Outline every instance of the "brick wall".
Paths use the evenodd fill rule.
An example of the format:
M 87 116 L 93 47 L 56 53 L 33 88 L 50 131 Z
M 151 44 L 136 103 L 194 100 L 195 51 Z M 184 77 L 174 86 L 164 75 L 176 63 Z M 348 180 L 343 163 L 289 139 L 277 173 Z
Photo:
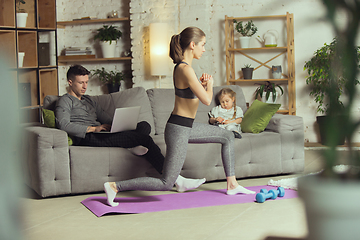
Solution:
M 133 71 L 133 77 L 134 87 L 141 86 L 147 89 L 159 86 L 159 77 L 150 75 L 148 31 L 149 24 L 153 22 L 167 22 L 169 26 L 169 39 L 174 34 L 178 33 L 187 26 L 197 26 L 205 32 L 207 38 L 206 51 L 201 59 L 193 61 L 193 67 L 198 76 L 205 72 L 214 75 L 215 86 L 225 85 L 226 79 L 224 34 L 224 21 L 225 15 L 232 16 L 252 16 L 283 15 L 287 12 L 294 13 L 295 33 L 296 102 L 297 108 L 297 115 L 304 117 L 305 131 L 305 141 L 316 142 L 317 138 L 315 121 L 316 111 L 316 106 L 312 97 L 309 97 L 309 91 L 305 83 L 306 74 L 303 70 L 304 63 L 311 58 L 315 50 L 322 46 L 325 42 L 329 43 L 333 37 L 333 33 L 329 24 L 318 20 L 324 16 L 325 11 L 321 0 L 274 0 L 270 1 L 258 0 L 229 0 L 225 1 L 215 0 L 91 0 L 81 1 L 57 0 L 57 14 L 58 20 L 71 20 L 78 17 L 89 16 L 105 18 L 107 13 L 114 9 L 118 9 L 121 16 L 130 16 L 131 20 L 129 29 L 131 41 L 131 49 L 133 56 L 131 67 Z M 65 35 L 62 30 L 58 30 L 58 46 L 59 50 L 69 44 L 80 44 L 90 38 L 86 34 L 99 27 L 99 25 L 70 29 Z M 161 79 L 161 88 L 172 88 L 172 69 L 173 65 L 169 57 L 169 74 Z M 243 86 L 246 100 L 251 103 L 254 99 L 253 94 L 256 86 L 251 83 Z M 65 93 L 66 80 L 64 76 L 66 67 L 59 66 L 60 94 Z M 89 94 L 100 94 L 104 92 L 101 86 L 94 81 L 89 87 Z M 110 64 L 86 65 L 90 68 L 95 68 L 103 66 L 120 69 L 124 67 L 123 64 Z M 259 30 L 259 36 L 274 26 L 265 24 Z M 244 62 L 236 61 L 236 74 L 238 74 Z M 360 115 L 360 103 L 353 109 Z M 253 39 L 251 44 L 258 46 L 257 40 Z M 119 46 L 120 50 L 124 48 L 127 44 Z M 281 101 L 286 102 L 286 95 Z M 359 133 L 356 138 L 360 139 Z
M 151 76 L 150 71 L 149 48 L 149 24 L 155 22 L 166 22 L 169 26 L 169 41 L 173 34 L 177 34 L 186 27 L 191 26 L 196 26 L 200 28 L 206 33 L 210 32 L 210 27 L 209 23 L 210 19 L 211 6 L 210 1 L 176 1 L 170 0 L 156 1 L 132 0 L 130 4 L 131 22 L 131 32 L 133 59 L 132 64 L 134 79 L 134 86 L 142 86 L 147 89 L 160 86 L 160 81 L 158 76 Z M 213 61 L 213 54 L 205 54 L 201 60 L 193 62 L 193 66 L 196 72 L 200 74 L 205 71 L 214 68 L 209 63 Z M 169 57 L 168 72 L 168 76 L 162 76 L 161 83 L 161 88 L 172 88 L 172 70 L 173 64 Z M 206 49 L 212 49 L 211 40 L 211 34 L 207 36 L 207 42 Z
M 129 4 L 130 0 L 89 0 L 83 1 L 57 0 L 57 21 L 69 21 L 84 17 L 89 17 L 103 19 L 113 10 L 118 11 L 120 17 L 129 17 Z M 100 46 L 93 41 L 93 37 L 96 32 L 96 30 L 105 24 L 86 24 L 84 25 L 78 25 L 68 26 L 64 29 L 59 28 L 57 32 L 58 36 L 58 55 L 60 55 L 62 50 L 67 47 L 90 47 L 95 55 L 100 55 L 101 53 Z M 78 62 L 89 70 L 98 69 L 104 67 L 109 70 L 125 71 L 123 70 L 131 71 L 131 61 L 127 61 L 123 62 L 109 62 L 84 63 Z M 131 47 L 130 34 L 130 22 L 113 23 L 123 32 L 123 36 L 117 44 L 115 56 L 120 56 L 125 50 L 129 50 Z M 90 79 L 87 93 L 91 95 L 97 95 L 102 94 L 107 91 L 105 86 L 104 86 L 96 79 Z M 66 79 L 66 73 L 70 65 L 59 65 L 59 93 L 62 94 L 66 93 L 67 80 Z

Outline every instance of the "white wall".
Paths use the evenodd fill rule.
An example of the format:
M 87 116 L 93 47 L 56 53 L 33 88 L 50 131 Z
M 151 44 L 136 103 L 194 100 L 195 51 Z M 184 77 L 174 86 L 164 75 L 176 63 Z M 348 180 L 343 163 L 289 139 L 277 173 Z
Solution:
M 193 62 L 193 66 L 199 77 L 204 72 L 214 75 L 215 85 L 225 85 L 226 78 L 224 32 L 224 21 L 225 15 L 236 17 L 249 16 L 283 15 L 289 12 L 294 14 L 295 56 L 296 99 L 297 115 L 304 118 L 305 136 L 305 141 L 318 142 L 315 120 L 316 112 L 316 106 L 305 84 L 306 73 L 303 69 L 304 63 L 311 58 L 315 50 L 321 47 L 325 42 L 330 43 L 334 36 L 331 26 L 320 19 L 324 17 L 325 11 L 320 0 L 230 0 L 226 1 L 212 0 L 131 0 L 130 4 L 131 30 L 131 40 L 133 56 L 132 64 L 134 87 L 141 86 L 147 89 L 160 86 L 158 77 L 149 75 L 149 61 L 148 28 L 151 22 L 167 22 L 169 26 L 169 37 L 188 26 L 196 26 L 202 29 L 207 35 L 206 52 L 200 60 Z M 71 20 L 72 16 L 64 18 L 63 14 L 69 9 L 75 9 L 74 5 L 81 4 L 88 5 L 89 2 L 98 2 L 93 0 L 80 3 L 67 0 L 58 0 L 58 20 Z M 171 73 L 173 65 L 169 57 L 168 76 L 162 78 L 161 88 L 172 88 L 172 77 Z M 97 16 L 112 10 L 107 7 L 103 7 L 101 11 L 91 8 L 86 8 L 84 15 Z M 244 89 L 247 101 L 252 102 L 255 86 L 246 86 Z M 125 0 L 107 0 L 103 6 L 110 6 L 120 7 Z M 262 34 L 273 26 L 261 25 L 258 34 Z M 360 116 L 360 105 L 359 100 L 354 108 L 355 113 Z M 90 86 L 90 90 L 94 93 L 98 93 L 99 86 Z M 60 88 L 65 86 L 63 76 L 60 80 Z M 252 39 L 252 44 L 259 44 L 256 40 Z M 360 142 L 360 133 L 355 140 Z M 243 64 L 239 62 L 239 71 Z M 64 10 L 59 11 L 59 7 Z

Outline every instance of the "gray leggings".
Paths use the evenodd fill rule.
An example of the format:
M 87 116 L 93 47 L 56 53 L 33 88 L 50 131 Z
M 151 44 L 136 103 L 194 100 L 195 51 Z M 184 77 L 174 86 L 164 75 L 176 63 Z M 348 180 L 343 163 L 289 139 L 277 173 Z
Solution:
M 134 190 L 157 191 L 167 191 L 172 189 L 178 176 L 179 176 L 185 160 L 188 146 L 188 143 L 221 143 L 222 147 L 221 152 L 223 164 L 226 176 L 235 176 L 235 171 L 234 162 L 235 158 L 234 151 L 234 134 L 230 131 L 212 125 L 200 123 L 194 123 L 192 128 L 167 122 L 165 130 L 165 141 L 167 148 L 162 177 L 161 178 L 145 177 L 116 182 L 117 189 L 120 191 Z

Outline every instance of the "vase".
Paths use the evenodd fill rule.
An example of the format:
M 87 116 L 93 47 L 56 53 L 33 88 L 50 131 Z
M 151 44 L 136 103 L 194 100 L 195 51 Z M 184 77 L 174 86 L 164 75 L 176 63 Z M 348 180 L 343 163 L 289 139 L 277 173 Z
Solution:
M 308 228 L 309 234 L 307 240 L 350 240 L 357 239 L 360 235 L 360 209 L 359 205 L 360 193 L 360 182 L 354 180 L 352 181 L 346 181 L 339 179 L 326 179 L 316 175 L 303 177 L 298 179 L 298 193 L 300 198 L 304 201 Z
M 28 17 L 28 13 L 16 13 L 17 23 L 17 27 L 26 27 L 27 17 Z
M 110 41 L 101 41 L 100 43 L 102 51 L 103 57 L 104 58 L 114 58 L 115 56 L 115 54 L 116 42 L 117 44 L 116 40 L 112 40 L 110 45 Z
M 244 37 L 239 37 L 240 41 L 241 48 L 249 48 L 249 44 L 250 40 L 251 37 L 243 36 Z

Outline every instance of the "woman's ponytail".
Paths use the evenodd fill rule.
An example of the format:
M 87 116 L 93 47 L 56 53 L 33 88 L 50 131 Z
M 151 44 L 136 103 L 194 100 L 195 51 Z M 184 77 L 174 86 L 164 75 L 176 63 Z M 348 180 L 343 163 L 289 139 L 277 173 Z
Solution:
M 183 51 L 180 44 L 180 34 L 176 34 L 172 36 L 170 43 L 170 48 L 169 55 L 172 59 L 174 64 L 181 62 L 183 59 Z
M 190 44 L 192 41 L 196 44 L 197 44 L 201 41 L 204 36 L 205 38 L 205 33 L 200 29 L 196 27 L 189 27 L 185 29 L 178 35 L 173 35 L 170 42 L 170 48 L 169 55 L 172 59 L 174 64 L 179 63 L 183 60 L 184 56 L 183 55 L 186 49 Z

